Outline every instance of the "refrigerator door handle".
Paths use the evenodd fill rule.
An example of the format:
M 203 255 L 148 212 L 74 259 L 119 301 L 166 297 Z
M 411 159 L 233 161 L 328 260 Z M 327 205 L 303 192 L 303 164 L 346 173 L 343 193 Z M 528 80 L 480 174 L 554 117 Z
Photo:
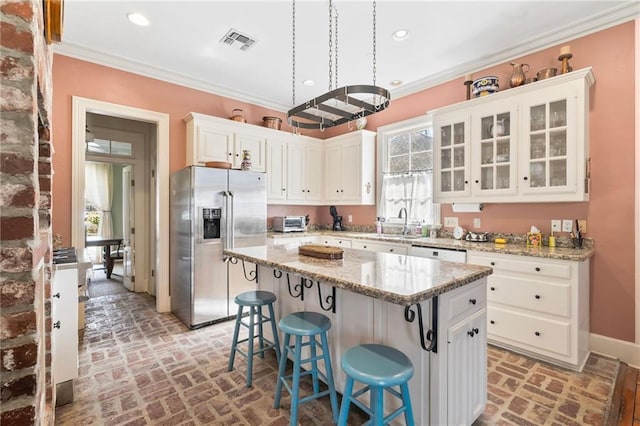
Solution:
M 229 198 L 229 192 L 225 190 L 222 193 L 224 201 L 224 209 L 226 229 L 225 230 L 225 235 L 223 235 L 223 249 L 229 249 L 229 240 L 230 236 L 229 232 L 229 209 L 230 205 Z M 224 255 L 223 258 L 227 258 Z
M 229 239 L 228 237 L 228 248 L 233 250 L 233 242 L 235 237 L 234 232 L 235 225 L 234 216 L 234 197 L 233 192 L 229 191 L 228 192 L 230 201 L 231 199 L 230 208 L 230 216 L 227 217 L 231 219 L 227 221 Z

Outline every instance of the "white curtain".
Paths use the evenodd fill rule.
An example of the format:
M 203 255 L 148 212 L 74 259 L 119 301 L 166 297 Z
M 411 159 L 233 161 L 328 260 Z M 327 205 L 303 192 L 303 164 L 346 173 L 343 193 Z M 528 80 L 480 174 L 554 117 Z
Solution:
M 85 168 L 85 195 L 87 200 L 99 211 L 100 217 L 97 234 L 100 236 L 109 237 L 113 236 L 113 224 L 111 210 L 113 191 L 113 178 L 112 165 L 105 163 L 95 163 L 87 162 Z M 101 261 L 101 251 L 98 251 L 97 256 L 99 261 Z
M 439 210 L 439 206 L 432 203 L 433 193 L 432 172 L 412 172 L 410 173 L 387 173 L 383 175 L 381 195 L 381 213 L 384 218 L 393 218 L 397 217 L 399 212 L 402 207 L 406 208 L 409 220 L 417 222 L 424 220 L 428 224 L 438 223 L 440 218 L 435 215 Z

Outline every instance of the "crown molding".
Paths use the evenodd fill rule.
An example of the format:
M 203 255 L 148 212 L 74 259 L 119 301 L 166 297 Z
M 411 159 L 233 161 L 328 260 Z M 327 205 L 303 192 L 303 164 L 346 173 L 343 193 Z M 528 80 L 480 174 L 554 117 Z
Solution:
M 523 56 L 570 40 L 600 31 L 636 18 L 640 15 L 640 4 L 635 0 L 631 0 L 601 13 L 546 34 L 520 42 L 517 46 L 474 61 L 468 62 L 397 88 L 390 90 L 392 100 L 413 94 L 426 89 L 460 77 L 466 74 L 506 62 L 515 57 Z M 133 73 L 217 95 L 226 97 L 271 109 L 284 112 L 289 111 L 290 105 L 281 104 L 247 93 L 212 84 L 202 80 L 192 78 L 176 72 L 107 54 L 78 45 L 65 42 L 53 45 L 55 53 Z
M 635 0 L 624 3 L 601 13 L 571 24 L 540 36 L 522 41 L 514 47 L 474 61 L 470 61 L 455 67 L 391 90 L 392 100 L 413 94 L 426 89 L 461 77 L 472 72 L 505 63 L 514 58 L 528 55 L 541 50 L 560 44 L 564 42 L 591 34 L 637 18 L 640 14 L 640 3 Z

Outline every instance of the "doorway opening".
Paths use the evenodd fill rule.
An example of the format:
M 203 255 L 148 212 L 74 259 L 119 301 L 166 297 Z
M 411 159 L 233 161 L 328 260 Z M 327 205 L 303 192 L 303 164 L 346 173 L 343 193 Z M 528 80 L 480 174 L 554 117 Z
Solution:
M 129 256 L 131 268 L 131 277 L 136 277 L 131 289 L 156 295 L 156 310 L 161 313 L 170 311 L 168 272 L 169 234 L 169 118 L 167 114 L 73 96 L 72 141 L 72 244 L 81 250 L 87 246 L 85 220 L 87 178 L 85 174 L 86 164 L 91 161 L 99 163 L 123 164 L 123 173 L 127 166 L 131 166 L 129 173 L 133 175 L 131 197 L 123 197 L 129 199 L 134 213 L 129 215 L 134 226 L 123 223 L 123 243 L 125 231 L 129 230 Z M 124 159 L 122 142 L 129 143 L 126 138 L 136 134 L 142 134 L 146 142 L 142 142 L 144 152 L 139 163 L 132 159 Z M 94 139 L 100 139 L 96 144 L 101 147 L 110 146 L 108 152 L 87 152 L 87 132 L 88 128 Z M 126 246 L 123 257 L 127 259 Z M 123 260 L 123 267 L 127 266 L 126 260 Z

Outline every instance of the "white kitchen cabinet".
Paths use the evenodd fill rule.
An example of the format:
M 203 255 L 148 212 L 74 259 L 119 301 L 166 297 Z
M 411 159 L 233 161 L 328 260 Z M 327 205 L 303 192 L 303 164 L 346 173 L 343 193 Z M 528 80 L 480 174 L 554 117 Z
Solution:
M 54 385 L 78 378 L 78 280 L 79 276 L 77 263 L 55 265 L 52 283 L 52 292 L 51 301 L 52 309 L 51 318 L 53 326 L 51 335 L 52 355 L 52 377 Z
M 289 204 L 318 204 L 322 199 L 322 143 L 312 138 L 298 136 L 287 143 L 287 174 L 286 199 Z
M 378 242 L 367 240 L 361 240 L 353 239 L 351 247 L 353 248 L 366 250 L 378 252 L 386 252 L 407 255 L 409 250 L 409 246 L 405 244 L 398 244 L 382 242 Z
M 352 240 L 348 239 L 339 238 L 327 237 L 321 237 L 320 239 L 320 243 L 329 246 L 341 247 L 350 248 L 352 247 Z
M 266 168 L 266 134 L 269 129 L 263 128 L 216 117 L 191 112 L 185 119 L 187 126 L 187 165 L 202 165 L 210 161 L 223 161 L 232 163 L 233 168 L 240 169 L 243 156 L 243 150 L 249 150 L 251 155 L 252 170 L 264 172 Z
M 488 279 L 487 299 L 488 340 L 496 345 L 575 370 L 581 371 L 589 354 L 589 260 L 581 261 L 573 261 L 470 251 L 468 255 L 468 263 L 492 267 L 494 272 Z
M 471 178 L 470 155 L 471 148 L 470 123 L 470 113 L 466 110 L 450 113 L 436 114 L 433 119 L 435 140 L 434 151 L 434 200 L 439 201 L 466 199 L 471 195 L 471 187 L 470 182 Z
M 324 163 L 325 167 L 324 176 L 324 202 L 333 204 L 342 205 L 348 204 L 369 205 L 375 204 L 375 132 L 361 130 L 327 139 L 324 143 Z
M 287 199 L 287 140 L 284 138 L 269 138 L 266 142 L 266 151 L 267 190 L 267 199 L 269 204 L 277 204 L 281 203 Z
M 590 67 L 566 74 L 456 104 L 433 111 L 435 141 L 434 154 L 434 198 L 436 202 L 550 202 L 589 201 L 589 145 L 588 136 L 589 88 L 595 81 Z
M 286 237 L 276 238 L 268 238 L 267 241 L 272 245 L 286 245 L 292 247 L 299 246 L 305 244 L 317 244 L 320 237 L 316 235 L 307 235 L 305 236 Z

